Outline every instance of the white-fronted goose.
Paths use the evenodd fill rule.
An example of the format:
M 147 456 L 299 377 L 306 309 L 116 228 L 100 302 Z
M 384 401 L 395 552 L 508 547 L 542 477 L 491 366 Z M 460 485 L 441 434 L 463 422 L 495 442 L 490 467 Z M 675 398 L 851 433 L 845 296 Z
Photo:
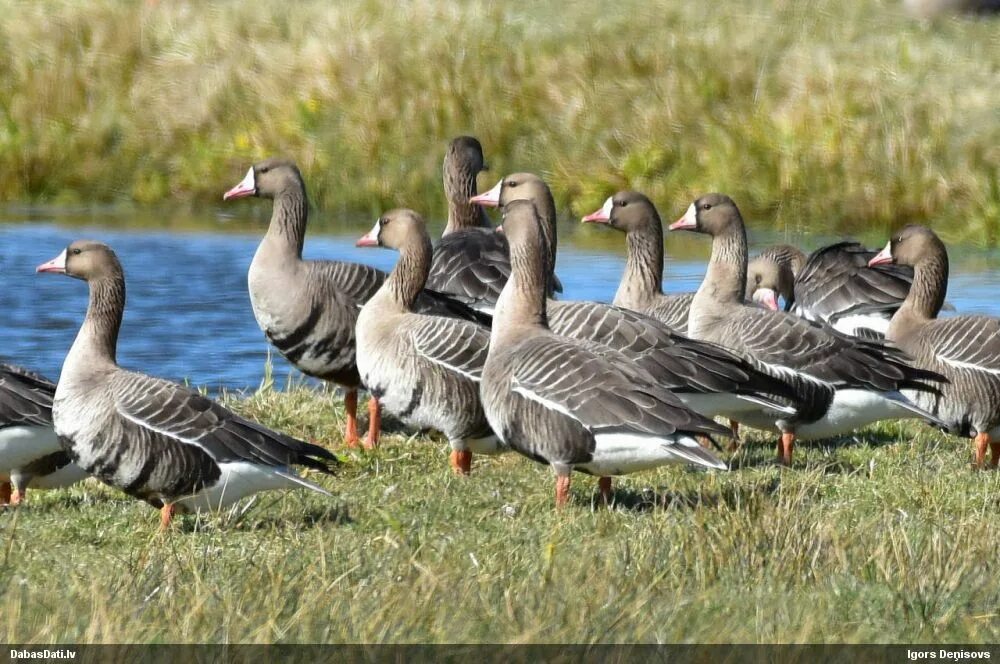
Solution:
M 305 374 L 342 386 L 345 390 L 346 421 L 345 444 L 354 448 L 359 442 L 356 422 L 357 396 L 360 380 L 355 361 L 355 326 L 359 309 L 381 286 L 386 276 L 384 272 L 365 265 L 340 261 L 301 259 L 308 216 L 308 204 L 303 180 L 295 164 L 287 160 L 269 159 L 252 166 L 242 181 L 223 195 L 225 200 L 254 196 L 273 199 L 273 211 L 268 230 L 255 254 L 248 273 L 249 294 L 256 319 L 268 339 L 281 354 Z M 473 312 L 463 305 L 442 295 L 424 291 L 416 302 L 417 310 L 473 318 Z M 380 431 L 380 416 L 377 399 L 369 401 L 369 429 L 365 447 L 375 447 Z
M 472 136 L 461 136 L 450 142 L 443 164 L 444 189 L 448 203 L 448 222 L 435 248 L 426 287 L 449 295 L 481 311 L 491 312 L 497 297 L 510 272 L 507 239 L 500 233 L 496 232 L 482 207 L 469 200 L 477 194 L 476 176 L 487 167 L 480 142 Z
M 0 363 L 0 505 L 19 504 L 25 499 L 27 488 L 56 488 L 68 486 L 86 477 L 86 472 L 72 462 L 60 445 L 52 424 L 52 402 L 56 386 L 40 375 L 9 364 Z
M 991 465 L 996 468 L 1000 459 L 1000 319 L 981 315 L 966 315 L 937 320 L 946 296 L 949 264 L 946 247 L 932 230 L 918 225 L 909 225 L 894 235 L 881 252 L 871 259 L 872 266 L 894 263 L 914 268 L 913 283 L 905 301 L 892 318 L 886 337 L 912 356 L 917 366 L 943 374 L 950 382 L 940 387 L 940 394 L 915 393 L 910 395 L 914 401 L 937 417 L 952 434 L 975 438 L 975 465 L 982 466 L 988 444 L 991 449 Z
M 586 223 L 603 223 L 626 233 L 627 252 L 625 270 L 614 299 L 615 305 L 651 316 L 681 334 L 686 332 L 689 310 L 694 294 L 690 293 L 667 295 L 662 290 L 664 259 L 664 249 L 662 225 L 654 206 L 642 193 L 631 191 L 622 191 L 606 200 L 602 207 L 581 220 Z M 615 209 L 616 205 L 620 209 L 628 208 L 632 214 L 620 214 Z
M 785 302 L 785 311 L 789 309 L 794 297 L 795 278 L 807 261 L 805 254 L 796 247 L 785 244 L 778 244 L 767 248 L 749 260 L 748 267 L 745 299 L 777 311 L 779 307 L 778 298 L 783 298 Z
M 802 398 L 812 397 L 815 405 L 791 418 L 780 416 L 765 420 L 743 419 L 745 424 L 780 432 L 779 458 L 787 464 L 791 459 L 795 438 L 824 438 L 851 431 L 881 419 L 912 418 L 935 419 L 900 392 L 903 388 L 936 392 L 938 381 L 943 380 L 938 374 L 911 366 L 905 354 L 895 348 L 843 335 L 827 326 L 802 319 L 788 313 L 747 305 L 744 300 L 747 265 L 747 242 L 743 220 L 733 200 L 721 194 L 707 194 L 690 205 L 684 216 L 669 228 L 705 233 L 713 237 L 711 258 L 705 278 L 695 296 L 689 320 L 690 336 L 718 343 L 762 368 L 796 385 Z
M 325 472 L 336 459 L 326 450 L 273 431 L 241 417 L 195 391 L 168 381 L 120 368 L 116 361 L 116 345 L 125 305 L 125 278 L 118 258 L 107 245 L 92 241 L 75 241 L 57 257 L 39 266 L 37 272 L 63 274 L 88 281 L 89 301 L 84 322 L 64 362 L 53 404 L 54 428 L 74 463 L 104 482 L 161 509 L 161 524 L 166 527 L 175 511 L 185 512 L 203 509 L 221 509 L 252 493 L 268 489 L 303 488 L 330 495 L 323 489 L 297 476 L 291 468 L 294 463 Z
M 562 286 L 555 272 L 557 245 L 557 216 L 554 199 L 548 186 L 539 176 L 529 173 L 515 173 L 503 177 L 491 190 L 473 197 L 469 201 L 485 207 L 504 207 L 508 203 L 515 200 L 528 200 L 533 201 L 542 221 L 542 229 L 548 248 L 549 275 L 547 289 L 549 295 L 562 292 Z
M 506 444 L 532 459 L 551 465 L 556 474 L 556 505 L 564 505 L 569 498 L 570 472 L 576 470 L 599 476 L 602 495 L 609 497 L 611 476 L 683 461 L 711 468 L 726 467 L 698 443 L 695 435 L 727 434 L 726 429 L 688 409 L 673 394 L 659 386 L 654 378 L 617 352 L 554 335 L 546 325 L 546 287 L 549 259 L 537 211 L 530 201 L 515 201 L 505 206 L 504 229 L 511 247 L 512 274 L 498 300 L 482 384 L 483 406 L 492 428 Z
M 498 451 L 498 441 L 489 428 L 480 402 L 479 389 L 489 341 L 490 329 L 472 322 L 413 312 L 413 305 L 426 280 L 431 261 L 431 245 L 423 218 L 412 210 L 397 209 L 382 215 L 369 233 L 358 240 L 358 246 L 379 246 L 397 249 L 400 254 L 399 261 L 379 290 L 362 308 L 357 323 L 357 362 L 362 381 L 386 409 L 412 428 L 441 430 L 452 446 L 451 465 L 457 473 L 466 474 L 471 470 L 472 453 L 493 453 Z

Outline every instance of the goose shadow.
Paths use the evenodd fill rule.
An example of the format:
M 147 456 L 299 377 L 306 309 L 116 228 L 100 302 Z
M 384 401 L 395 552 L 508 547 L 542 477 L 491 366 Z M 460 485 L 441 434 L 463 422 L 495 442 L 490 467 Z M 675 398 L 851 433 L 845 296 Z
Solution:
M 704 508 L 714 508 L 722 506 L 732 509 L 739 509 L 769 499 L 779 490 L 781 483 L 780 477 L 773 477 L 747 485 L 730 485 L 712 489 L 697 488 L 684 491 L 647 488 L 638 490 L 627 488 L 613 488 L 610 506 L 614 509 L 637 513 L 658 510 L 694 510 Z M 579 501 L 594 508 L 603 508 L 600 495 L 595 493 L 587 501 Z

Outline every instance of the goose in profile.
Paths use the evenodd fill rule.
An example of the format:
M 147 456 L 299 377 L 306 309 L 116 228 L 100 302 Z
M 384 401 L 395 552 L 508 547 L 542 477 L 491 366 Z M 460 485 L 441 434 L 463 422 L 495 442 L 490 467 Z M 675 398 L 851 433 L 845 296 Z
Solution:
M 308 213 L 305 186 L 298 168 L 290 161 L 272 158 L 253 165 L 242 181 L 223 195 L 225 200 L 254 196 L 273 199 L 273 211 L 268 229 L 255 254 L 248 273 L 249 294 L 255 317 L 268 340 L 285 358 L 305 374 L 345 388 L 346 426 L 344 437 L 347 447 L 356 447 L 359 442 L 357 426 L 357 392 L 361 384 L 355 360 L 355 328 L 359 309 L 379 288 L 386 279 L 385 273 L 369 266 L 342 261 L 322 260 L 303 260 L 302 256 Z M 422 291 L 415 304 L 417 311 L 462 317 L 472 320 L 488 320 L 457 301 L 432 291 Z M 368 449 L 377 445 L 381 427 L 378 399 L 369 400 L 369 432 L 364 444 Z
M 605 224 L 625 233 L 627 246 L 625 270 L 613 302 L 617 306 L 644 314 L 656 319 L 676 332 L 686 333 L 690 308 L 694 293 L 665 294 L 662 289 L 664 262 L 664 249 L 662 225 L 658 213 L 650 200 L 641 193 L 633 191 L 622 191 L 606 200 L 601 208 L 582 218 L 582 222 Z
M 487 168 L 481 144 L 475 137 L 461 135 L 450 143 L 444 159 L 443 170 L 444 189 L 448 204 L 448 221 L 440 240 L 434 248 L 426 287 L 446 294 L 479 310 L 490 313 L 498 295 L 510 272 L 507 239 L 494 229 L 482 207 L 469 200 L 477 194 L 476 176 Z
M 504 229 L 510 242 L 512 271 L 497 303 L 481 390 L 484 408 L 491 427 L 505 444 L 534 460 L 551 465 L 556 475 L 556 506 L 568 503 L 571 471 L 576 470 L 598 476 L 603 498 L 610 498 L 611 476 L 634 472 L 669 463 L 689 463 L 708 468 L 727 468 L 699 444 L 696 435 L 727 435 L 727 429 L 687 408 L 679 399 L 624 356 L 605 347 L 569 339 L 550 332 L 546 320 L 546 291 L 550 252 L 538 213 L 531 201 L 514 201 L 505 206 Z
M 557 218 L 554 200 L 547 184 L 539 177 L 531 173 L 513 173 L 499 180 L 493 188 L 486 192 L 470 198 L 470 202 L 485 207 L 504 207 L 507 202 L 515 200 L 530 200 L 535 202 L 542 222 L 542 232 L 546 240 L 548 265 L 547 292 L 549 296 L 563 291 L 562 285 L 555 273 L 557 245 Z
M 52 400 L 57 386 L 38 374 L 10 364 L 0 363 L 0 505 L 18 505 L 25 500 L 28 487 L 47 489 L 69 486 L 86 477 L 87 473 L 71 461 L 60 445 L 52 424 Z
M 940 394 L 909 393 L 910 398 L 942 422 L 946 430 L 956 435 L 974 438 L 975 465 L 980 468 L 985 460 L 987 445 L 991 451 L 991 467 L 996 468 L 1000 459 L 1000 318 L 981 315 L 965 315 L 942 319 L 937 318 L 946 297 L 949 263 L 946 247 L 932 230 L 918 225 L 908 225 L 892 236 L 883 250 L 869 260 L 872 266 L 893 264 L 913 267 L 913 283 L 903 304 L 893 316 L 886 337 L 911 355 L 917 366 L 944 375 L 949 381 L 940 387 Z
M 246 496 L 268 489 L 305 488 L 329 496 L 328 492 L 298 476 L 291 468 L 294 464 L 328 473 L 336 458 L 326 450 L 273 431 L 240 416 L 195 391 L 178 384 L 119 367 L 116 358 L 117 341 L 125 304 L 125 279 L 121 264 L 111 248 L 97 241 L 75 241 L 56 257 L 38 267 L 37 272 L 63 274 L 88 282 L 89 300 L 85 319 L 63 365 L 52 408 L 54 428 L 71 460 L 96 478 L 160 509 L 162 528 L 168 526 L 174 513 L 225 508 Z
M 413 305 L 425 282 L 431 264 L 432 248 L 423 217 L 410 209 L 396 209 L 383 214 L 371 230 L 357 242 L 358 246 L 391 248 L 399 251 L 398 263 L 375 295 L 362 307 L 357 324 L 357 363 L 362 381 L 384 407 L 412 428 L 441 430 L 451 445 L 451 467 L 459 474 L 469 474 L 473 453 L 496 453 L 499 442 L 490 430 L 480 400 L 479 389 L 489 341 L 490 329 L 474 322 L 414 312 Z
M 813 407 L 799 411 L 795 417 L 743 418 L 742 423 L 782 433 L 777 452 L 781 461 L 790 464 L 795 438 L 811 439 L 832 437 L 883 419 L 918 418 L 936 422 L 936 418 L 901 392 L 909 390 L 938 394 L 942 375 L 909 365 L 909 358 L 897 348 L 844 335 L 825 325 L 803 319 L 785 312 L 769 310 L 746 304 L 747 243 L 744 222 L 733 200 L 723 194 L 707 194 L 691 204 L 683 217 L 669 227 L 673 230 L 687 230 L 710 235 L 713 240 L 710 264 L 692 304 L 688 330 L 691 337 L 719 343 L 764 370 L 794 384 L 802 397 L 812 399 Z

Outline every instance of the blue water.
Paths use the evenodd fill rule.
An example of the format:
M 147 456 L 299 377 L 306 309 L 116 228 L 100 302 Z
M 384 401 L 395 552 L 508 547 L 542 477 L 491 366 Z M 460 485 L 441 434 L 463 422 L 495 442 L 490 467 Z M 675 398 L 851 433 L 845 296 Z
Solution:
M 264 377 L 269 348 L 254 320 L 247 292 L 246 273 L 265 224 L 244 224 L 234 231 L 232 217 L 220 214 L 199 219 L 197 231 L 130 229 L 122 220 L 129 212 L 81 216 L 56 209 L 0 211 L 0 358 L 28 367 L 56 379 L 88 304 L 86 283 L 59 275 L 35 274 L 34 267 L 58 254 L 71 241 L 85 237 L 110 243 L 123 263 L 127 281 L 127 305 L 119 342 L 118 361 L 122 366 L 216 390 L 255 390 Z M 607 229 L 581 229 L 569 223 L 562 232 L 556 269 L 564 286 L 564 299 L 612 300 L 625 262 L 622 237 Z M 971 248 L 952 249 L 953 263 L 948 300 L 959 311 L 1000 315 L 1000 256 Z M 307 236 L 305 257 L 364 262 L 390 270 L 397 255 L 389 250 L 355 248 L 354 241 L 371 223 L 360 218 L 334 234 L 313 232 Z M 665 291 L 695 291 L 703 274 L 708 248 L 707 238 L 668 238 Z M 298 380 L 302 376 L 277 354 L 272 354 L 275 384 L 283 387 L 289 377 Z M 797 238 L 800 244 L 811 249 L 823 243 L 822 238 Z M 753 236 L 758 246 L 789 239 Z

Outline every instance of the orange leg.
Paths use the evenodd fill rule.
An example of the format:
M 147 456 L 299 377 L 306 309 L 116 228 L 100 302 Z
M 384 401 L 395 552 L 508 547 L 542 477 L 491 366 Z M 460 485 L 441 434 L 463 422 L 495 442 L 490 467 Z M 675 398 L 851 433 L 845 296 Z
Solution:
M 611 504 L 612 494 L 612 477 L 600 477 L 598 481 L 598 485 L 603 502 L 606 506 Z
M 345 443 L 348 448 L 357 448 L 359 444 L 359 439 L 357 425 L 357 405 L 358 397 L 356 389 L 349 389 L 345 394 L 346 427 L 345 436 Z
M 0 505 L 6 505 L 10 503 L 12 495 L 12 490 L 11 483 L 8 481 L 0 483 Z
M 784 465 L 790 465 L 792 458 L 795 439 L 795 433 L 782 433 L 778 443 L 778 461 Z
M 469 475 L 471 471 L 472 453 L 470 450 L 452 450 L 450 457 L 450 465 L 455 474 L 460 475 Z
M 989 435 L 987 432 L 983 432 L 976 435 L 974 439 L 975 445 L 975 457 L 974 468 L 982 468 L 985 460 L 986 450 L 989 443 Z
M 10 504 L 15 506 L 20 504 L 25 501 L 26 497 L 26 489 L 24 490 L 15 489 L 11 495 Z
M 169 527 L 176 510 L 175 505 L 173 504 L 165 504 L 161 509 L 161 524 L 160 528 L 161 532 L 166 531 Z
M 990 441 L 991 455 L 991 460 L 990 464 L 992 468 L 996 469 L 998 467 L 998 463 L 1000 463 L 1000 442 L 994 442 Z
M 570 477 L 568 476 L 556 476 L 556 508 L 562 508 L 568 503 L 570 495 Z
M 368 406 L 369 414 L 369 430 L 368 435 L 363 445 L 367 449 L 373 449 L 378 446 L 381 428 L 381 414 L 380 405 L 377 398 L 373 396 L 369 400 Z

